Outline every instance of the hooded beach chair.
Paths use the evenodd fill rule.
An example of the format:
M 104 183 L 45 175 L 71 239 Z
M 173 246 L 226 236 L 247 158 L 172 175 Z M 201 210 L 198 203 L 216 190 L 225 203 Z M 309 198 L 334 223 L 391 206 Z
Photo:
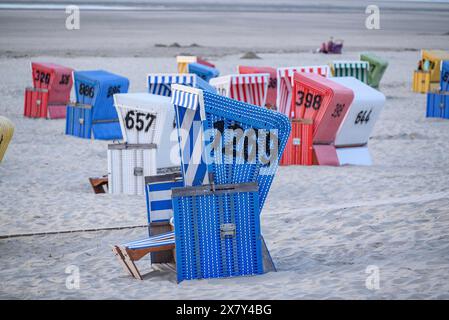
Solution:
M 334 61 L 330 64 L 331 68 L 332 75 L 335 77 L 354 77 L 365 83 L 368 83 L 368 75 L 370 66 L 368 61 L 362 61 Z
M 277 109 L 280 113 L 284 114 L 290 118 L 295 118 L 291 114 L 292 93 L 293 81 L 293 74 L 296 72 L 313 73 L 318 74 L 324 77 L 330 76 L 330 69 L 328 65 L 320 65 L 316 66 L 305 66 L 289 67 L 277 68 L 277 101 L 276 103 Z
M 265 107 L 270 75 L 267 72 L 262 74 L 241 74 L 221 76 L 210 80 L 210 84 L 217 89 L 217 91 L 220 95 L 250 104 Z
M 174 121 L 174 109 L 169 98 L 162 96 L 146 93 L 114 94 L 114 104 L 118 114 L 124 142 L 134 144 L 157 144 L 157 159 L 156 168 L 164 168 L 179 167 L 180 163 L 179 155 L 171 150 L 177 150 L 177 132 Z
M 66 134 L 88 139 L 113 140 L 122 138 L 118 116 L 113 104 L 113 95 L 119 93 L 124 93 L 128 92 L 129 82 L 127 78 L 102 70 L 94 70 L 92 71 L 75 71 L 74 74 L 75 83 L 76 103 L 67 105 Z
M 271 109 L 276 110 L 277 84 L 277 76 L 275 68 L 267 67 L 238 66 L 238 73 L 241 74 L 269 74 L 269 79 L 266 100 L 265 107 Z
M 0 162 L 2 161 L 6 152 L 8 146 L 12 138 L 14 131 L 14 125 L 8 118 L 1 116 L 0 117 Z
M 295 155 L 297 160 L 299 157 L 300 162 L 294 164 L 309 165 L 315 164 L 322 165 L 339 165 L 334 143 L 338 129 L 348 111 L 354 96 L 353 91 L 335 82 L 330 78 L 326 78 L 316 74 L 296 72 L 294 76 L 292 111 L 296 119 L 300 120 L 300 135 L 297 137 L 292 135 L 290 138 L 292 142 L 294 138 L 299 138 L 300 142 L 296 152 L 300 152 L 300 156 Z M 312 139 L 313 146 L 309 144 Z
M 174 110 L 170 98 L 146 93 L 114 94 L 114 103 L 117 110 L 124 142 L 120 144 L 112 144 L 108 146 L 108 171 L 109 193 L 115 193 L 144 194 L 144 177 L 157 174 L 158 169 L 169 168 L 179 168 L 180 163 L 177 139 L 177 131 L 174 125 Z
M 335 145 L 340 166 L 348 164 L 355 165 L 371 165 L 372 163 L 368 148 L 368 141 L 371 135 L 375 125 L 385 104 L 385 96 L 379 91 L 352 77 L 343 77 L 331 79 L 335 82 L 353 91 L 354 98 L 350 106 L 349 110 L 339 128 L 337 134 L 335 141 Z
M 425 93 L 437 90 L 440 85 L 441 75 L 441 63 L 445 60 L 449 60 L 449 53 L 442 50 L 421 50 L 421 58 L 418 64 L 419 66 L 418 70 L 415 70 L 413 76 L 413 86 L 412 88 L 414 92 Z
M 441 64 L 440 89 L 427 93 L 427 104 L 426 117 L 431 117 L 449 119 L 449 60 L 447 61 L 442 61 Z
M 25 117 L 56 119 L 66 117 L 66 107 L 70 100 L 70 94 L 73 83 L 72 75 L 73 69 L 52 63 L 42 63 L 32 62 L 31 65 L 33 81 L 33 87 L 26 88 L 25 92 L 24 113 Z
M 172 88 L 172 101 L 175 107 L 182 163 L 183 184 L 187 187 L 177 188 L 173 184 L 179 182 L 171 178 L 157 177 L 155 181 L 147 180 L 150 229 L 156 221 L 151 217 L 156 213 L 162 221 L 167 218 L 169 206 L 167 199 L 167 191 L 171 189 L 172 205 L 175 223 L 176 261 L 178 280 L 249 275 L 276 270 L 260 231 L 260 212 L 262 208 L 290 130 L 290 124 L 286 117 L 276 112 L 223 97 L 213 93 L 190 87 L 174 84 Z M 223 129 L 241 128 L 259 132 L 255 146 L 249 141 L 246 147 L 248 154 L 255 150 L 256 158 L 254 163 L 245 163 L 245 138 L 231 147 L 232 151 L 243 151 L 243 155 L 220 153 L 221 149 L 211 154 L 211 162 L 205 161 L 207 146 L 215 142 L 235 142 L 227 134 L 221 135 Z M 160 249 L 151 234 L 149 238 L 114 248 L 116 254 L 124 264 L 126 270 L 137 278 L 141 278 L 132 262 L 149 253 L 168 251 L 164 243 Z M 279 145 L 277 154 L 271 163 L 260 161 L 262 152 L 256 151 L 259 144 L 265 146 Z M 262 134 L 262 130 L 276 130 L 276 134 L 268 140 Z M 209 131 L 213 131 L 210 139 L 202 140 Z M 208 247 L 201 247 L 205 240 L 209 243 Z M 134 258 L 130 252 L 138 252 Z M 192 265 L 193 258 L 196 264 Z
M 198 63 L 215 69 L 215 65 L 207 61 L 206 60 L 196 56 L 189 56 L 183 55 L 181 56 L 176 56 L 178 74 L 179 73 L 188 73 L 188 65 L 191 63 Z
M 381 80 L 388 66 L 388 62 L 385 60 L 371 53 L 363 53 L 359 56 L 361 61 L 367 61 L 369 64 L 368 80 L 367 84 L 374 88 L 378 88 Z
M 198 63 L 189 63 L 188 66 L 188 73 L 193 74 L 195 74 L 208 83 L 211 79 L 219 76 L 219 72 L 218 69 Z

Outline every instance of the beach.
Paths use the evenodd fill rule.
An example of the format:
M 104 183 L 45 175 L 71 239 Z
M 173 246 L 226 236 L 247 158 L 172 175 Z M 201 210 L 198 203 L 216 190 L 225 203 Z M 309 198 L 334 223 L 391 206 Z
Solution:
M 360 13 L 355 5 L 324 11 L 312 6 L 308 12 L 271 12 L 255 10 L 253 2 L 249 1 L 251 8 L 238 12 L 232 10 L 190 11 L 184 8 L 164 11 L 87 11 L 81 13 L 81 30 L 69 31 L 64 28 L 66 13 L 55 10 L 0 10 L 0 26 L 4 33 L 0 38 L 0 114 L 12 120 L 15 126 L 13 139 L 0 166 L 0 299 L 437 299 L 449 299 L 449 120 L 425 118 L 426 95 L 411 92 L 412 75 L 422 48 L 449 50 L 449 10 L 440 4 L 410 3 L 407 15 L 395 9 L 396 4 L 388 4 L 380 30 L 367 30 L 364 26 L 365 12 Z M 24 88 L 31 85 L 30 61 L 49 61 L 72 67 L 77 70 L 103 69 L 126 76 L 130 81 L 130 92 L 145 92 L 148 72 L 176 72 L 175 56 L 180 53 L 199 54 L 211 60 L 223 75 L 236 72 L 236 65 L 283 66 L 325 64 L 333 60 L 358 59 L 360 52 L 372 51 L 390 62 L 380 87 L 387 100 L 369 143 L 373 166 L 291 166 L 279 168 L 261 215 L 262 232 L 278 271 L 252 277 L 176 282 L 176 274 L 165 268 L 151 270 L 149 257 L 137 263 L 150 273 L 141 282 L 126 275 L 111 251 L 111 246 L 146 236 L 146 205 L 144 196 L 94 194 L 87 177 L 107 175 L 107 141 L 87 140 L 65 135 L 65 121 L 23 118 Z M 311 52 L 330 36 L 345 39 L 342 56 L 315 54 Z M 67 288 L 66 281 L 72 266 L 79 269 L 80 289 Z M 372 289 L 366 283 L 372 265 L 379 270 L 379 287 Z M 261 59 L 246 60 L 239 58 L 247 51 L 254 51 Z

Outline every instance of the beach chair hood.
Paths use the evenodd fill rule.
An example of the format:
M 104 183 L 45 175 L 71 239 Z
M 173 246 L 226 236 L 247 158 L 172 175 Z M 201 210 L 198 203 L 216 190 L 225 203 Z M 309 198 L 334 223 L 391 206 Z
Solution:
M 350 107 L 349 111 L 346 115 L 338 131 L 335 143 L 336 147 L 347 146 L 358 146 L 367 144 L 376 122 L 380 115 L 385 103 L 385 96 L 379 91 L 352 77 L 341 77 L 339 78 L 332 78 L 332 80 L 350 89 L 354 92 L 354 99 Z
M 181 164 L 185 185 L 199 185 L 209 181 L 208 174 L 212 175 L 214 183 L 219 184 L 258 182 L 259 186 L 261 209 L 265 200 L 291 129 L 290 123 L 286 117 L 282 114 L 205 91 L 178 85 L 172 85 L 173 92 L 172 101 L 176 111 L 176 120 L 180 135 L 179 139 L 181 156 Z M 219 137 L 224 144 L 225 134 L 221 135 L 223 129 L 236 128 L 243 130 L 275 130 L 277 134 L 273 139 L 269 141 L 270 146 L 276 143 L 278 148 L 277 159 L 265 167 L 258 157 L 254 163 L 240 162 L 236 157 L 229 159 L 224 153 L 214 152 L 209 153 L 210 149 L 206 152 L 206 148 L 216 141 Z M 204 137 L 204 132 L 214 133 L 208 137 Z
M 121 138 L 121 133 L 116 110 L 113 105 L 113 95 L 117 93 L 127 93 L 130 81 L 126 78 L 103 70 L 95 70 L 91 71 L 74 71 L 76 96 L 77 102 L 83 104 L 92 106 L 92 130 L 96 139 L 117 139 Z
M 207 82 L 211 79 L 219 76 L 219 72 L 218 69 L 198 63 L 192 63 L 188 64 L 188 72 L 192 74 L 195 74 L 205 81 Z

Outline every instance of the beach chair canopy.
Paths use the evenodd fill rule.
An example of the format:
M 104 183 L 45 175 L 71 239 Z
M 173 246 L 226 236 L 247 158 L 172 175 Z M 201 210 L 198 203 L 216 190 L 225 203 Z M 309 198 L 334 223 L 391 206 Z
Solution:
M 258 182 L 261 209 L 265 200 L 291 129 L 288 118 L 279 113 L 205 91 L 184 86 L 173 85 L 172 102 L 175 108 L 181 155 L 181 166 L 185 185 L 199 185 L 209 183 L 208 173 L 213 177 L 213 183 L 220 184 Z M 245 134 L 235 139 L 229 134 Z M 232 152 L 225 152 L 230 148 Z
M 342 77 L 340 78 L 333 78 L 332 80 L 341 85 L 346 87 L 354 92 L 354 99 L 347 114 L 338 131 L 334 146 L 340 147 L 347 146 L 358 146 L 367 144 L 376 122 L 380 115 L 385 103 L 385 95 L 379 91 L 352 77 Z
M 260 73 L 265 74 L 269 74 L 268 90 L 267 93 L 265 107 L 276 110 L 277 85 L 276 83 L 277 81 L 276 69 L 271 67 L 266 67 L 244 66 L 238 66 L 238 74 L 258 74 Z
M 174 109 L 172 104 L 170 98 L 162 96 L 146 93 L 127 93 L 123 94 L 114 94 L 114 104 L 117 110 L 119 117 L 120 125 L 124 141 L 133 144 L 155 144 L 157 147 L 157 164 L 151 164 L 161 168 L 171 167 L 180 165 L 179 153 L 175 151 L 172 155 L 171 150 L 178 150 L 177 145 L 177 136 L 174 121 Z
M 49 93 L 48 96 L 48 102 L 49 104 L 61 102 L 67 103 L 69 101 L 71 89 L 73 84 L 73 80 L 72 75 L 73 69 L 53 63 L 33 62 L 31 63 L 33 82 L 34 88 L 43 89 L 47 89 Z
M 332 73 L 334 77 L 354 77 L 366 83 L 368 82 L 369 62 L 365 61 L 333 61 L 331 64 Z
M 76 100 L 78 104 L 87 105 L 92 109 L 91 114 L 92 130 L 96 139 L 114 139 L 121 138 L 121 132 L 118 120 L 118 116 L 113 104 L 113 95 L 117 93 L 127 93 L 129 85 L 129 80 L 125 77 L 102 70 L 93 70 L 89 71 L 74 71 Z
M 295 72 L 312 73 L 318 74 L 324 77 L 330 77 L 330 67 L 327 65 L 318 65 L 316 66 L 307 66 L 285 67 L 277 69 L 277 98 L 276 105 L 278 111 L 290 117 L 291 117 L 290 111 L 291 109 L 292 89 L 293 85 L 293 75 Z
M 262 73 L 260 74 L 236 74 L 223 76 L 211 79 L 210 84 L 217 89 L 217 92 L 221 95 L 227 97 L 250 104 L 265 107 L 270 74 L 266 73 Z
M 334 142 L 338 129 L 344 118 L 349 108 L 354 96 L 351 90 L 335 82 L 330 78 L 326 78 L 313 73 L 306 73 L 296 72 L 294 75 L 294 93 L 292 105 L 294 105 L 293 111 L 296 119 L 313 120 L 313 142 L 320 144 L 330 144 Z
M 216 92 L 216 89 L 207 82 L 195 74 L 164 73 L 159 73 L 155 74 L 148 74 L 147 79 L 148 89 L 149 93 L 159 95 L 170 97 L 171 95 L 171 84 L 179 84 L 193 87 L 212 92 Z
M 421 59 L 423 62 L 423 66 L 425 61 L 429 61 L 429 70 L 425 71 L 430 71 L 435 70 L 437 74 L 440 69 L 440 62 L 444 60 L 449 60 L 449 52 L 448 52 L 441 50 L 422 50 L 421 53 Z M 437 81 L 432 78 L 431 82 L 432 81 Z
M 192 74 L 195 74 L 208 83 L 210 79 L 211 79 L 219 76 L 219 72 L 218 69 L 211 67 L 198 63 L 191 63 L 189 64 L 188 65 L 188 72 Z
M 369 63 L 368 84 L 373 87 L 376 88 L 378 87 L 381 79 L 384 73 L 388 66 L 388 62 L 385 60 L 371 53 L 363 53 L 359 56 L 361 61 L 366 61 Z

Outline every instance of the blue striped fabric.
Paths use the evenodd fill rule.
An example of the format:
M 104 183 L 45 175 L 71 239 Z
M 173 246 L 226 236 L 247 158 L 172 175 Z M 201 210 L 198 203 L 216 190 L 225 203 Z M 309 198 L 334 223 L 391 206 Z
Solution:
M 147 209 L 148 221 L 149 223 L 161 221 L 169 221 L 173 217 L 173 213 L 171 196 L 171 192 L 172 188 L 183 187 L 184 185 L 183 181 L 167 181 L 163 182 L 153 182 L 146 184 L 145 188 L 146 194 Z
M 166 96 L 171 97 L 171 84 L 179 84 L 194 87 L 213 92 L 216 92 L 214 88 L 201 78 L 194 74 L 148 74 L 148 89 L 149 93 L 154 94 Z
M 176 85 L 173 89 L 172 103 L 175 105 L 181 154 L 181 162 L 183 175 L 186 186 L 208 183 L 208 173 L 213 174 L 215 184 L 228 184 L 250 182 L 259 182 L 260 204 L 262 208 L 290 133 L 291 127 L 289 120 L 285 115 L 269 110 L 204 91 L 191 89 Z M 247 133 L 249 128 L 258 133 L 274 130 L 276 135 L 268 141 L 271 148 L 277 141 L 278 147 L 278 155 L 268 166 L 261 161 L 262 154 L 256 151 L 256 158 L 251 163 L 235 155 L 231 158 L 222 152 L 206 154 L 205 150 L 209 150 L 212 142 L 221 137 L 221 145 L 225 145 L 230 137 L 218 132 L 227 129 L 234 129 L 238 128 Z M 265 148 L 266 141 L 261 135 L 256 144 L 256 148 Z M 208 133 L 213 132 L 212 137 L 201 138 L 206 129 Z M 235 150 L 241 152 L 242 146 L 235 146 Z M 210 159 L 208 166 L 206 159 Z M 248 153 L 252 152 L 249 147 Z
M 175 236 L 173 231 L 168 232 L 160 234 L 143 239 L 132 241 L 125 244 L 124 245 L 126 248 L 131 249 L 143 249 L 147 248 L 158 247 L 175 244 Z
M 207 172 L 207 168 L 205 160 L 203 156 L 203 129 L 201 111 L 198 107 L 200 100 L 199 95 L 190 91 L 175 90 L 173 91 L 172 102 L 175 106 L 176 123 L 178 131 L 178 135 L 181 157 L 181 169 L 183 174 L 184 184 L 187 186 L 195 186 L 209 183 Z

